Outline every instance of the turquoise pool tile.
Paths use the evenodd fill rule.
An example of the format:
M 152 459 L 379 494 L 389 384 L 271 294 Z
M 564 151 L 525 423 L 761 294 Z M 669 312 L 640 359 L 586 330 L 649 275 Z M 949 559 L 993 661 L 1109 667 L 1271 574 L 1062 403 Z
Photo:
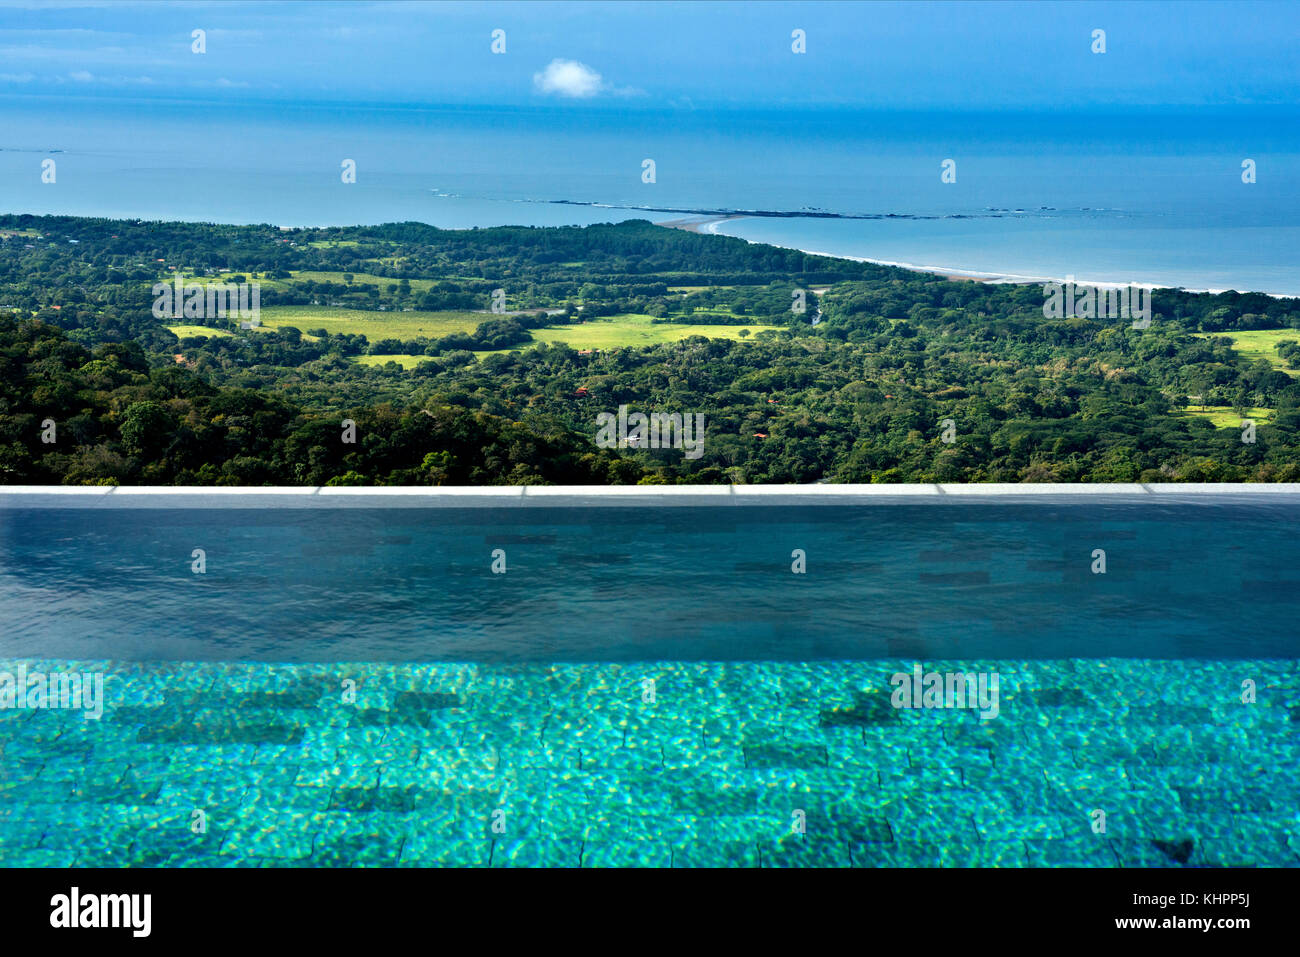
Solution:
M 229 773 L 251 766 L 258 747 L 253 745 L 181 745 L 172 747 L 168 763 L 173 770 L 198 774 L 205 773 Z
M 607 748 L 597 747 L 581 747 L 581 769 L 646 770 L 657 770 L 663 768 L 663 753 L 660 747 L 651 745 L 632 748 L 617 746 Z
M 113 780 L 119 779 L 129 766 L 120 760 L 115 763 L 102 764 L 77 764 L 47 760 L 40 762 L 14 762 L 6 773 L 4 784 L 11 786 L 36 783 L 47 786 L 61 788 L 70 788 L 89 779 L 102 781 L 111 776 Z
M 1197 814 L 1221 812 L 1233 815 L 1248 814 L 1264 814 L 1283 811 L 1296 805 L 1297 795 L 1280 793 L 1269 789 L 1253 786 L 1253 782 L 1242 781 L 1229 786 L 1173 787 L 1182 808 L 1189 813 Z
M 826 747 L 823 743 L 794 742 L 784 741 L 778 742 L 765 740 L 761 743 L 750 744 L 747 738 L 744 750 L 745 764 L 746 768 L 811 768 L 828 766 L 828 757 Z
M 125 859 L 115 864 L 106 861 L 102 866 L 172 867 L 186 866 L 197 858 L 209 859 L 219 854 L 227 831 L 220 826 L 220 821 L 209 821 L 207 830 L 200 834 L 193 833 L 187 818 L 182 820 L 157 824 L 135 831 L 129 839 L 129 850 Z
M 695 840 L 710 828 L 706 818 L 683 814 L 672 815 L 644 814 L 629 810 L 624 815 L 620 828 L 621 841 L 647 841 L 669 846 L 678 843 Z
M 765 868 L 848 868 L 852 863 L 848 844 L 843 841 L 809 835 L 805 837 L 791 835 L 777 840 L 759 841 L 760 864 Z
M 423 820 L 422 827 L 440 835 L 466 841 L 489 840 L 493 838 L 493 812 L 501 808 L 499 795 L 491 792 L 444 792 L 437 803 L 415 811 Z M 509 822 L 508 812 L 505 821 Z
M 672 846 L 670 853 L 672 868 L 755 868 L 760 866 L 760 856 L 758 844 L 755 840 L 697 840 Z
M 722 843 L 778 840 L 793 833 L 794 816 L 792 812 L 773 813 L 759 814 L 714 816 L 703 819 L 707 824 L 707 828 L 701 828 L 702 835 Z
M 73 786 L 69 797 L 70 801 L 115 804 L 150 804 L 156 802 L 167 785 L 159 778 L 139 774 L 126 767 L 120 771 L 113 769 L 80 778 Z
M 592 769 L 584 771 L 574 779 L 586 794 L 589 807 L 601 809 L 621 809 L 645 813 L 670 814 L 682 804 L 676 798 L 682 794 L 683 780 L 681 775 L 691 772 L 641 771 L 624 771 Z M 701 783 L 713 780 L 705 774 L 692 779 Z
M 410 820 L 402 814 L 372 813 L 344 814 L 329 812 L 313 815 L 312 842 L 308 867 L 394 867 L 400 862 L 402 849 L 410 827 Z
M 1025 842 L 1020 840 L 998 840 L 969 845 L 950 843 L 940 845 L 940 866 L 947 868 L 996 868 L 1026 867 L 1030 866 L 1028 850 Z
M 1097 867 L 1110 868 L 1120 866 L 1119 859 L 1107 836 L 1076 833 L 1055 839 L 1043 839 L 1036 837 L 1026 837 L 1024 843 L 1027 850 L 1027 864 L 1032 867 L 1059 867 L 1074 868 Z
M 245 808 L 232 822 L 219 852 L 224 855 L 242 858 L 268 857 L 304 861 L 311 855 L 313 834 L 320 814 L 298 814 L 288 811 Z
M 293 745 L 262 744 L 257 746 L 250 763 L 261 766 L 275 765 L 290 766 L 321 766 L 334 764 L 337 756 L 337 747 L 304 742 Z
M 300 770 L 299 766 L 286 764 L 264 765 L 247 764 L 238 767 L 224 768 L 215 773 L 232 786 L 245 785 L 250 788 L 264 787 L 275 788 L 286 788 L 294 785 Z M 183 774 L 183 768 L 170 764 L 165 775 L 168 783 L 175 780 Z M 212 777 L 214 772 L 205 770 L 200 773 Z
M 306 763 L 301 764 L 293 783 L 298 786 L 331 788 L 340 787 L 360 787 L 377 786 L 381 769 L 379 765 L 371 762 L 363 761 L 356 763 L 317 765 Z
M 940 850 L 936 845 L 915 841 L 897 841 L 889 843 L 874 843 L 850 844 L 849 849 L 852 866 L 856 868 L 935 868 L 943 865 L 943 858 Z
M 667 868 L 673 865 L 673 848 L 646 842 L 592 841 L 585 842 L 582 851 L 581 866 L 585 868 Z
M 503 836 L 514 838 L 523 836 L 548 839 L 569 838 L 581 839 L 588 830 L 589 814 L 587 804 L 576 796 L 567 801 L 548 794 L 525 796 L 515 793 L 507 798 L 501 806 L 505 816 L 500 818 L 504 827 Z
M 45 832 L 58 825 L 49 823 L 53 813 L 51 805 L 38 805 L 13 804 L 0 806 L 0 865 L 10 859 L 23 856 L 29 851 L 38 847 Z
M 994 763 L 994 753 L 991 747 L 983 746 L 939 746 L 925 747 L 918 746 L 909 748 L 909 758 L 912 768 L 954 769 L 958 770 L 991 768 Z
M 516 739 L 503 742 L 498 748 L 498 767 L 526 769 L 566 769 L 575 770 L 581 767 L 584 749 L 576 745 L 560 744 L 543 744 L 540 739 L 522 741 Z
M 533 838 L 497 840 L 493 844 L 490 861 L 490 867 L 561 868 L 576 868 L 582 866 L 584 844 L 583 840 L 549 840 Z
M 1132 788 L 1136 783 L 1130 770 L 1126 767 L 1107 766 L 1076 768 L 1072 766 L 1046 765 L 1044 771 L 1049 787 L 1065 791 Z
M 624 666 L 239 665 L 112 666 L 118 713 L 98 723 L 61 713 L 0 714 L 0 862 L 26 861 L 43 850 L 48 824 L 66 835 L 89 828 L 110 838 L 85 844 L 86 855 L 108 865 L 297 864 L 309 866 L 487 864 L 494 844 L 580 842 L 583 863 L 655 866 L 717 859 L 716 847 L 751 848 L 752 863 L 763 863 L 761 847 L 788 845 L 794 810 L 803 811 L 807 843 L 839 847 L 855 866 L 953 865 L 1105 866 L 1104 846 L 1121 864 L 1295 866 L 1297 824 L 1287 807 L 1300 757 L 1292 709 L 1300 705 L 1300 678 L 1293 663 L 1246 663 L 1248 671 L 1288 690 L 1286 699 L 1243 706 L 1232 701 L 1243 663 L 1077 662 L 945 662 L 927 668 L 998 671 L 1003 678 L 1002 715 L 981 724 L 969 712 L 899 711 L 878 705 L 891 673 L 911 663 L 655 663 Z M 342 676 L 354 677 L 365 691 L 358 705 L 344 704 L 337 692 Z M 208 811 L 209 834 L 200 840 L 185 837 L 193 808 Z M 395 822 L 367 847 L 363 821 Z M 825 859 L 806 848 L 780 852 L 782 861 Z M 1090 831 L 1094 807 L 1107 811 L 1106 836 Z M 657 682 L 654 705 L 640 701 L 645 676 Z M 358 706 L 389 714 L 355 724 Z M 505 809 L 506 834 L 491 829 L 495 809 Z M 265 831 L 268 814 L 284 826 L 279 841 Z M 21 814 L 38 816 L 40 827 L 23 826 Z
M 67 849 L 37 849 L 24 850 L 21 866 L 32 868 L 71 868 L 77 864 L 77 854 L 75 850 Z M 0 866 L 19 866 L 8 861 L 0 860 Z
M 494 843 L 487 838 L 467 839 L 415 831 L 407 835 L 402 847 L 399 863 L 401 867 L 489 867 Z
M 1000 753 L 1005 749 L 1021 746 L 1025 743 L 1025 733 L 1019 725 L 1012 720 L 978 721 L 967 720 L 946 724 L 942 730 L 942 735 L 947 744 L 962 747 L 988 747 Z
M 425 748 L 420 751 L 413 762 L 415 769 L 433 774 L 454 777 L 462 774 L 469 775 L 489 774 L 495 770 L 499 761 L 499 753 L 494 746 L 481 745 L 464 747 L 444 747 L 438 746 Z
M 697 745 L 702 744 L 702 722 L 694 722 L 685 717 L 674 715 L 669 715 L 662 717 L 639 718 L 628 724 L 624 729 L 623 745 L 628 747 L 649 746 L 662 746 L 668 742 L 677 742 Z
M 239 807 L 249 787 L 242 783 L 229 784 L 223 777 L 210 775 L 193 779 L 169 781 L 158 790 L 155 803 L 161 806 L 204 809 L 209 811 Z
M 333 751 L 362 749 L 378 745 L 388 737 L 393 737 L 400 741 L 405 736 L 425 738 L 422 729 L 406 727 L 335 725 L 309 725 L 305 730 L 301 746 L 304 750 L 311 749 L 318 751 L 326 749 Z
M 899 769 L 889 768 L 879 769 L 880 788 L 889 791 L 917 791 L 926 792 L 948 788 L 960 788 L 964 787 L 962 770 L 958 768 L 942 767 L 913 767 Z
M 266 787 L 249 786 L 242 794 L 239 807 L 244 808 L 255 808 L 261 810 L 278 810 L 301 809 L 316 811 L 325 811 L 330 805 L 333 792 L 330 788 L 299 786 L 270 785 Z
M 11 801 L 38 804 L 59 804 L 71 799 L 74 790 L 82 778 L 80 761 L 72 773 L 68 773 L 67 766 L 51 765 L 47 763 L 24 763 L 10 768 L 7 780 L 0 789 L 0 804 Z
M 627 842 L 624 829 L 627 813 L 625 809 L 597 808 L 587 806 L 585 823 L 579 836 L 586 842 L 603 846 L 612 846 Z
M 1173 868 L 1186 866 L 1190 857 L 1191 847 L 1187 848 L 1188 856 L 1180 862 L 1177 858 L 1182 855 L 1178 847 L 1163 850 L 1150 839 L 1141 839 L 1119 838 L 1108 841 L 1119 860 L 1119 866 L 1126 868 Z
M 1226 868 L 1253 867 L 1300 867 L 1300 857 L 1291 848 L 1284 835 L 1273 831 L 1262 833 L 1250 828 L 1244 829 L 1238 826 L 1231 829 L 1225 834 L 1198 841 L 1190 863 L 1192 866 Z
M 741 768 L 745 767 L 745 757 L 743 747 L 736 745 L 706 745 L 697 740 L 674 740 L 665 742 L 662 747 L 663 765 L 664 769 L 714 769 L 723 770 Z
M 805 822 L 806 832 L 809 837 L 826 838 L 851 844 L 868 843 L 893 843 L 893 831 L 889 820 L 883 816 L 872 816 L 846 807 L 814 807 L 805 810 Z

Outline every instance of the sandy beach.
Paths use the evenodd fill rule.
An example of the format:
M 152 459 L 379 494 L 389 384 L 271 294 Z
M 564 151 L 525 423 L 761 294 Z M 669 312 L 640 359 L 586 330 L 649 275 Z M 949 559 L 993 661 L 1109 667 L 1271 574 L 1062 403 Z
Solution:
M 809 254 L 899 267 L 918 272 L 936 274 L 953 281 L 969 281 L 986 282 L 1007 281 L 1031 282 L 1037 280 L 975 275 L 966 275 L 945 271 L 940 268 L 919 267 L 914 265 L 827 253 L 811 250 L 800 250 Z M 731 214 L 711 216 L 695 216 L 657 222 L 656 225 L 698 233 L 719 235 L 718 226 L 725 222 L 747 218 L 742 214 Z
M 1112 280 L 1092 280 L 1080 277 L 1048 277 L 982 272 L 962 272 L 951 267 L 918 265 L 913 263 L 883 260 L 800 248 L 800 251 L 808 254 L 895 267 L 926 274 L 937 275 L 947 280 L 1009 284 L 1038 285 L 1071 281 L 1077 284 L 1104 288 L 1129 286 L 1140 288 L 1163 288 L 1160 284 L 1145 282 L 1119 282 Z M 742 214 L 697 216 L 661 221 L 657 225 L 703 234 L 724 235 L 718 228 L 722 223 L 748 218 Z M 1226 290 L 1208 288 L 1185 290 L 1189 292 L 1219 293 Z M 1264 293 L 1274 298 L 1282 299 L 1291 297 L 1275 293 Z M 752 242 L 744 237 L 732 237 Z
M 715 216 L 695 216 L 659 222 L 657 225 L 672 228 L 682 229 L 690 232 L 716 234 L 716 226 L 721 223 L 746 217 L 740 214 L 731 214 Z

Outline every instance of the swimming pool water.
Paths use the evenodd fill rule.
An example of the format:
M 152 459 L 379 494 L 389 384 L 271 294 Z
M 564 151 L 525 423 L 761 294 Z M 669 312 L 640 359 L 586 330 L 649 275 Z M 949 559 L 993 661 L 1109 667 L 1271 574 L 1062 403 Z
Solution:
M 704 510 L 371 511 L 171 510 L 0 512 L 0 673 L 72 670 L 105 674 L 103 718 L 91 721 L 75 710 L 0 709 L 0 862 L 7 866 L 1300 866 L 1300 644 L 1293 635 L 1294 513 L 1283 506 L 999 506 Z M 923 670 L 998 674 L 998 716 L 983 722 L 974 710 L 894 708 L 892 675 Z M 206 549 L 206 575 L 190 572 L 192 548 Z M 492 549 L 506 549 L 507 573 L 492 575 Z M 791 572 L 791 549 L 807 551 L 807 573 Z M 1107 550 L 1107 573 L 1092 574 L 1094 547 Z
M 1300 583 L 1300 504 L 1189 505 L 1144 503 L 896 504 L 868 507 L 293 509 L 261 508 L 0 509 L 0 654 L 78 659 L 321 661 L 414 661 L 857 660 L 877 658 L 1297 658 L 1300 651 L 1295 625 Z M 204 550 L 205 573 L 192 573 L 194 549 Z M 804 552 L 806 572 L 793 573 L 795 549 Z M 503 554 L 505 574 L 493 574 L 494 553 Z M 1105 573 L 1093 573 L 1098 550 L 1105 552 Z
M 888 676 L 911 662 L 334 665 L 146 663 L 109 665 L 107 708 L 98 723 L 71 712 L 1 712 L 0 852 L 6 865 L 149 866 L 1300 866 L 1300 820 L 1296 802 L 1300 748 L 1295 719 L 1300 677 L 1293 662 L 1106 660 L 931 662 L 938 669 L 999 671 L 1000 715 L 982 725 L 970 711 L 890 708 Z M 1249 677 L 1260 689 L 1257 703 L 1242 704 L 1239 687 Z M 206 813 L 206 834 L 191 833 L 196 808 Z M 357 681 L 356 703 L 344 703 L 343 681 Z M 1096 810 L 1105 811 L 1105 832 L 1093 831 Z M 654 680 L 654 703 L 645 702 L 645 679 Z M 806 833 L 793 829 L 802 810 Z

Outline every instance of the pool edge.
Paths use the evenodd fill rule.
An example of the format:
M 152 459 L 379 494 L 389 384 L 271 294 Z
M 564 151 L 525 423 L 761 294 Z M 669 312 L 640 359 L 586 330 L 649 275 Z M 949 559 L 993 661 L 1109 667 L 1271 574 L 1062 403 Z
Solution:
M 468 508 L 473 507 L 648 507 L 750 505 L 783 506 L 887 504 L 893 502 L 1073 502 L 1104 500 L 1115 502 L 1210 503 L 1259 501 L 1265 499 L 1294 499 L 1300 495 L 1300 483 L 1161 483 L 1065 484 L 1043 483 L 1005 484 L 968 484 L 652 486 L 364 487 L 0 486 L 0 510 L 20 508 L 217 508 L 292 507 L 307 508 L 368 507 Z

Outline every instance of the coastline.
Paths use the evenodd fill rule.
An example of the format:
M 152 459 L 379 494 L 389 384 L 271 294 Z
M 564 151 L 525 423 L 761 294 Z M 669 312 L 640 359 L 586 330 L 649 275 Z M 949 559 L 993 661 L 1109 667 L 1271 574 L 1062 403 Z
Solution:
M 1002 272 L 971 270 L 948 266 L 920 264 L 835 253 L 772 242 L 760 243 L 786 249 L 796 249 L 807 254 L 905 269 L 909 271 L 939 276 L 950 281 L 968 281 L 999 284 L 1036 285 L 1067 282 L 1100 288 L 1115 288 L 1128 287 L 1146 289 L 1172 288 L 1160 283 L 1066 276 L 1041 276 Z M 729 236 L 750 243 L 759 242 L 721 231 L 720 227 L 727 222 L 749 218 L 742 214 L 699 216 L 657 222 L 654 224 L 701 234 Z M 1191 293 L 1220 294 L 1230 289 L 1173 287 Z M 1264 292 L 1260 293 L 1276 299 L 1300 298 L 1300 295 Z M 1239 292 L 1256 292 L 1257 290 L 1235 290 Z
M 718 232 L 716 227 L 722 223 L 733 220 L 747 218 L 740 214 L 726 214 L 728 215 L 704 216 L 694 216 L 658 222 L 654 225 L 680 229 L 690 232 L 717 235 L 725 235 Z

